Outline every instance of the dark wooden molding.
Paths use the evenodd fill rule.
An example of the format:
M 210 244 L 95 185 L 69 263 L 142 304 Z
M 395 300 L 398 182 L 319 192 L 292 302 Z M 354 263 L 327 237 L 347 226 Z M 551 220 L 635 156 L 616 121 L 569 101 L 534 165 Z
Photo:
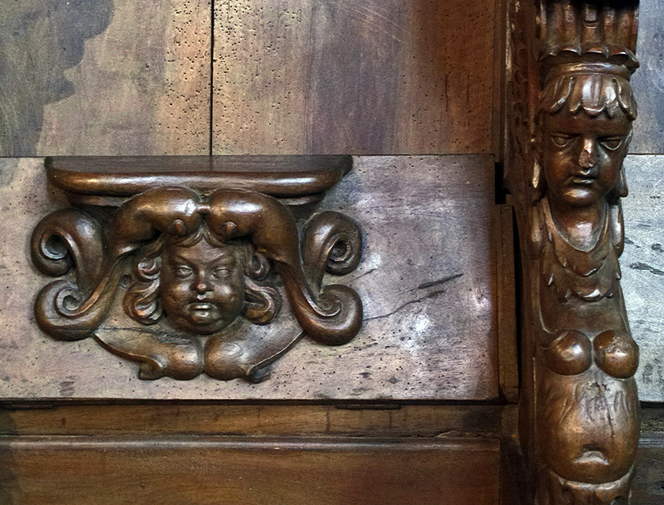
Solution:
M 506 183 L 512 194 L 517 213 L 523 261 L 523 356 L 524 377 L 521 400 L 521 441 L 533 478 L 533 500 L 539 505 L 628 504 L 639 433 L 639 403 L 634 375 L 638 365 L 638 348 L 629 330 L 620 282 L 619 257 L 623 250 L 624 233 L 620 200 L 627 195 L 627 184 L 622 164 L 628 150 L 636 107 L 629 80 L 638 63 L 635 57 L 638 1 L 598 3 L 572 0 L 509 3 L 508 71 L 506 101 Z
M 309 157 L 48 158 L 46 164 L 49 181 L 62 189 L 78 207 L 58 209 L 41 220 L 34 229 L 31 248 L 33 264 L 45 275 L 66 278 L 50 283 L 39 292 L 35 304 L 35 318 L 42 331 L 59 340 L 76 340 L 93 337 L 113 353 L 140 363 L 140 377 L 147 380 L 167 376 L 177 379 L 190 379 L 204 373 L 224 381 L 242 377 L 255 382 L 267 379 L 270 364 L 293 346 L 304 334 L 324 345 L 344 345 L 357 334 L 362 323 L 362 304 L 355 290 L 341 285 L 323 285 L 323 274 L 344 275 L 358 267 L 362 250 L 362 234 L 358 224 L 338 212 L 327 211 L 305 216 L 306 223 L 299 227 L 287 203 L 294 197 L 318 197 L 333 186 L 351 167 L 352 158 L 343 156 Z M 287 327 L 268 338 L 252 329 L 256 325 L 269 325 L 280 318 L 284 292 L 289 302 L 289 315 L 301 328 Z
M 286 199 L 289 204 L 315 201 L 336 184 L 352 168 L 352 157 L 340 155 L 299 156 L 295 155 L 269 156 L 263 155 L 243 156 L 170 156 L 136 157 L 123 156 L 113 157 L 48 157 L 45 161 L 49 181 L 67 193 L 71 203 L 91 203 L 95 205 L 118 205 L 128 197 L 158 187 L 187 187 L 203 193 L 213 191 L 221 187 L 254 191 L 281 199 Z

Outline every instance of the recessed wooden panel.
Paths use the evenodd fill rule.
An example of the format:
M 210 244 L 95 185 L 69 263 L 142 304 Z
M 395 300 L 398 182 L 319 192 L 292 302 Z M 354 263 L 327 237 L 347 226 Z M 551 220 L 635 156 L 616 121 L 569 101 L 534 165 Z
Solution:
M 377 154 L 401 153 L 489 153 L 491 149 L 494 37 L 494 1 L 376 0 L 314 2 L 303 0 L 236 1 L 215 3 L 213 101 L 213 152 L 217 154 L 276 153 L 322 154 L 327 153 Z
M 355 157 L 353 170 L 318 204 L 321 210 L 340 210 L 360 224 L 366 236 L 362 262 L 356 271 L 337 280 L 359 292 L 364 305 L 364 322 L 359 334 L 347 346 L 325 347 L 305 338 L 273 365 L 271 379 L 257 385 L 238 380 L 225 382 L 202 376 L 188 382 L 166 378 L 151 382 L 137 379 L 137 365 L 109 353 L 91 338 L 75 342 L 56 341 L 42 333 L 33 322 L 33 305 L 36 294 L 50 279 L 38 274 L 30 262 L 28 243 L 32 228 L 46 213 L 63 206 L 62 195 L 55 188 L 48 194 L 41 159 L 0 159 L 4 184 L 0 189 L 0 237 L 0 290 L 9 295 L 0 308 L 0 341 L 6 365 L 0 375 L 0 398 L 248 399 L 422 399 L 487 400 L 498 398 L 498 286 L 498 261 L 505 261 L 497 246 L 501 232 L 500 208 L 494 202 L 492 159 L 488 156 L 428 156 L 420 157 Z M 277 328 L 259 327 L 255 331 L 276 331 L 290 326 L 285 323 Z
M 230 439 L 219 437 L 174 437 L 143 439 L 98 437 L 94 439 L 76 437 L 56 438 L 0 438 L 0 502 L 16 505 L 74 505 L 134 503 L 237 505 L 402 505 L 408 503 L 494 505 L 498 503 L 500 447 L 498 439 L 388 440 L 384 441 L 293 439 L 266 440 Z
M 57 0 L 48 2 L 4 2 L 0 19 L 0 89 L 0 154 L 14 156 L 67 154 L 72 155 L 171 154 L 208 154 L 209 145 L 210 52 L 211 42 L 210 0 L 170 0 L 156 4 L 146 0 Z

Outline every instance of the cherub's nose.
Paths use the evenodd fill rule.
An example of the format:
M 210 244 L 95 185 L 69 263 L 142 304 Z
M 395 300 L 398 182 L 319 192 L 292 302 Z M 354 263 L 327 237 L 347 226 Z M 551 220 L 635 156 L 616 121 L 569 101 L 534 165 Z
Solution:
M 584 169 L 589 169 L 594 167 L 597 163 L 597 147 L 596 142 L 594 139 L 586 137 L 583 140 L 582 148 L 579 157 L 579 166 Z
M 196 276 L 195 281 L 195 290 L 200 293 L 204 293 L 210 290 L 210 285 L 208 277 L 204 271 L 200 271 Z

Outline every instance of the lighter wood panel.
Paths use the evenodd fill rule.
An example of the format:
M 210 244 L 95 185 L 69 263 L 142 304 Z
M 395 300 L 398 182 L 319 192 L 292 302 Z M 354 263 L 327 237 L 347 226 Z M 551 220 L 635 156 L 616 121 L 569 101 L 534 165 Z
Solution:
M 272 153 L 342 153 L 365 154 L 410 153 L 489 153 L 491 149 L 493 74 L 494 0 L 468 2 L 463 0 L 403 2 L 399 0 L 378 0 L 311 2 L 303 0 L 235 0 L 216 4 L 214 21 L 213 152 L 219 154 Z
M 216 505 L 400 505 L 411 503 L 446 505 L 494 505 L 498 502 L 500 447 L 498 439 L 439 439 L 431 441 L 388 440 L 384 441 L 293 439 L 268 440 L 228 439 L 221 437 L 174 437 L 146 439 L 78 438 L 55 439 L 27 437 L 23 439 L 0 438 L 0 502 L 16 505 L 94 505 L 140 503 Z
M 3 133 L 0 139 L 0 155 L 38 155 L 207 154 L 209 149 L 209 126 L 211 15 L 210 0 L 169 0 L 157 3 L 147 0 L 116 0 L 35 2 L 4 2 L 11 5 L 8 12 L 4 6 L 0 26 L 0 59 L 5 55 L 10 71 L 0 74 L 0 121 Z

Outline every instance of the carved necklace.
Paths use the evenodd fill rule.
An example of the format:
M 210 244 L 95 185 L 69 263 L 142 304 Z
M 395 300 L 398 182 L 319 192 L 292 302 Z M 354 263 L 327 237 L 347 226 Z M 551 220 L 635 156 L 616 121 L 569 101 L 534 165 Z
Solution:
M 559 299 L 566 301 L 573 295 L 585 301 L 597 301 L 605 297 L 611 297 L 621 276 L 618 261 L 618 255 L 611 227 L 609 225 L 611 211 L 607 209 L 600 225 L 601 230 L 593 247 L 588 251 L 581 250 L 571 245 L 561 232 L 552 216 L 548 198 L 543 198 L 538 205 L 540 216 L 546 230 L 546 242 L 543 247 L 542 262 L 542 275 L 547 286 L 553 287 Z

